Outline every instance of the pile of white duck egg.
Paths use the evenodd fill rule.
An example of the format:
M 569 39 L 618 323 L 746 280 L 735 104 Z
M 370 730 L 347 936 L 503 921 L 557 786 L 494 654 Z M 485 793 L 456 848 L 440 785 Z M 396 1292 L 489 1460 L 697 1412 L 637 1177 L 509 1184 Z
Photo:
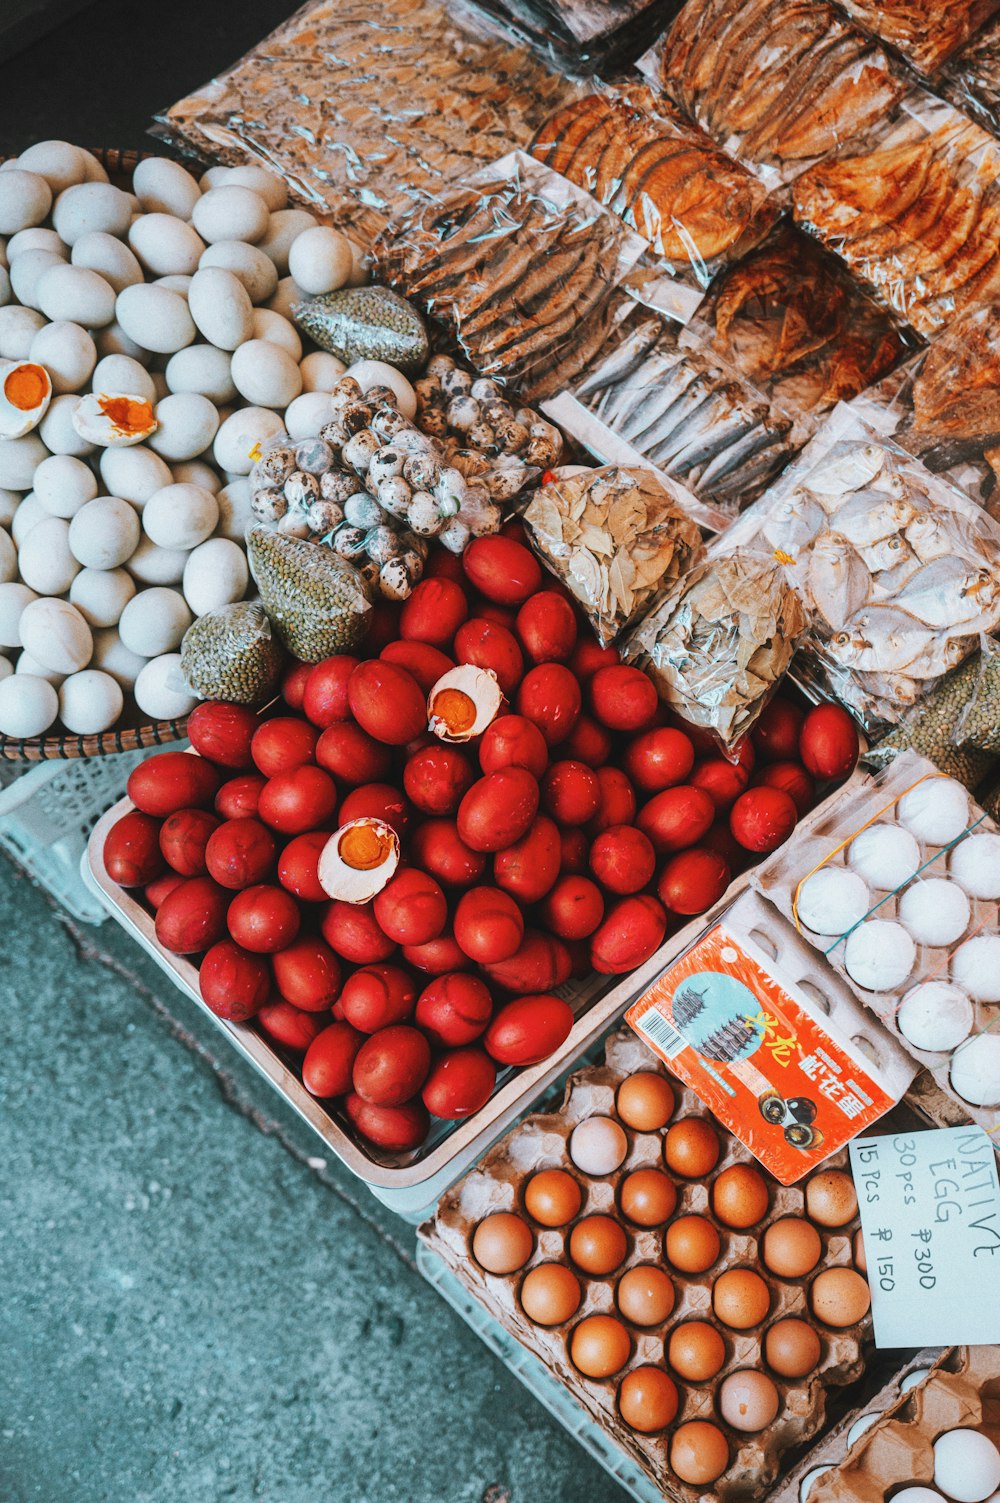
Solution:
M 248 475 L 263 445 L 282 431 L 296 439 L 314 435 L 332 416 L 329 393 L 348 367 L 333 354 L 305 349 L 289 312 L 300 298 L 366 282 L 363 250 L 301 208 L 289 207 L 282 181 L 259 167 L 212 168 L 199 180 L 172 159 L 150 157 L 138 165 L 129 191 L 116 187 L 94 155 L 67 142 L 46 140 L 0 166 L 0 735 L 29 739 L 57 726 L 76 735 L 104 732 L 125 718 L 161 720 L 184 716 L 196 703 L 180 673 L 179 643 L 194 618 L 243 598 L 251 586 L 242 538 L 252 510 Z

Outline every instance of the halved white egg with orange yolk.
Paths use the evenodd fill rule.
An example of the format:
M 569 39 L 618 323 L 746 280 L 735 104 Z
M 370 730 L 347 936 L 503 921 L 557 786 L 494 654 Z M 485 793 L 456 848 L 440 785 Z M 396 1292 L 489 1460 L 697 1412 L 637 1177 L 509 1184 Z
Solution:
M 120 394 L 96 392 L 83 396 L 74 411 L 72 422 L 77 433 L 88 442 L 110 448 L 131 446 L 142 442 L 157 430 L 158 424 L 150 402 L 133 394 Z
M 433 686 L 428 697 L 428 723 L 430 731 L 440 739 L 450 742 L 466 742 L 482 734 L 499 713 L 503 700 L 496 676 L 492 671 L 469 665 L 461 665 L 445 673 Z
M 367 902 L 385 887 L 397 869 L 400 853 L 399 839 L 391 826 L 376 818 L 360 818 L 341 826 L 330 838 L 321 853 L 317 872 L 319 883 L 331 898 L 358 904 Z
M 52 393 L 51 379 L 45 367 L 35 362 L 0 360 L 0 438 L 20 438 L 38 425 L 48 408 Z

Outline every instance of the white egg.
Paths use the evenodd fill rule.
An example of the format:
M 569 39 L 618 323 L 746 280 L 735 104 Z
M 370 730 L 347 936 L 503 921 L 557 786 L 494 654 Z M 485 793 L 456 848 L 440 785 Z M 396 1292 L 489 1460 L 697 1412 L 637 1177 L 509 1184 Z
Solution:
M 950 1069 L 950 1083 L 954 1091 L 965 1101 L 980 1108 L 1000 1106 L 1000 1036 L 994 1032 L 984 1031 L 964 1041 L 953 1054 Z
M 66 455 L 54 455 L 42 461 L 34 474 L 34 494 L 40 505 L 53 516 L 69 519 L 87 502 L 94 499 L 98 493 L 97 481 L 91 469 L 79 458 Z
M 949 860 L 950 875 L 974 898 L 989 901 L 1000 899 L 1000 834 L 985 832 L 968 836 L 952 850 Z
M 65 246 L 56 232 L 49 228 L 40 226 L 26 229 L 15 234 L 7 241 L 6 250 L 7 263 L 10 267 L 18 257 L 32 250 L 44 250 L 52 253 L 59 259 L 65 262 L 70 258 L 69 248 Z
M 216 496 L 222 485 L 222 480 L 216 470 L 203 460 L 195 459 L 170 464 L 173 483 L 186 483 L 195 485 L 207 490 Z
M 36 296 L 39 307 L 48 319 L 76 322 L 87 328 L 100 327 L 111 323 L 115 316 L 116 294 L 109 282 L 98 273 L 83 267 L 58 263 L 44 272 L 37 285 Z
M 290 247 L 288 261 L 289 272 L 305 293 L 317 295 L 332 292 L 345 286 L 350 276 L 353 262 L 350 242 L 339 232 L 329 227 L 316 225 L 297 236 Z
M 114 569 L 126 563 L 138 545 L 141 531 L 139 516 L 133 507 L 124 499 L 112 496 L 100 496 L 85 504 L 74 516 L 69 527 L 69 545 L 74 557 L 85 567 L 99 570 Z
M 78 432 L 74 420 L 83 397 L 68 393 L 53 398 L 39 427 L 38 432 L 48 452 L 84 458 L 94 452 L 96 445 Z
M 222 422 L 215 439 L 213 450 L 215 462 L 228 475 L 248 475 L 264 444 L 283 430 L 282 420 L 279 414 L 264 407 L 248 406 L 232 414 Z M 5 483 L 0 474 L 0 484 Z
M 212 268 L 223 269 L 235 275 L 245 288 L 252 304 L 262 303 L 272 296 L 277 286 L 277 271 L 271 259 L 258 247 L 234 240 L 218 241 L 205 249 L 199 261 L 199 269 Z
M 156 397 L 156 388 L 153 378 L 142 364 L 130 357 L 123 355 L 104 356 L 97 364 L 92 374 L 92 385 L 95 392 L 113 392 L 131 395 L 152 404 Z
M 22 645 L 19 627 L 22 614 L 28 604 L 38 599 L 36 593 L 21 582 L 0 583 L 0 647 L 18 647 Z
M 911 1388 L 915 1387 L 931 1374 L 931 1368 L 915 1368 L 899 1381 L 899 1387 L 900 1393 L 904 1393 L 909 1392 Z
M 920 1485 L 905 1488 L 900 1492 L 893 1494 L 893 1503 L 941 1503 L 941 1495 L 936 1490 Z
M 10 303 L 12 294 L 10 282 L 9 269 L 4 266 L 0 266 L 0 307 Z
M 47 668 L 40 663 L 27 652 L 22 650 L 16 660 L 15 672 L 22 675 L 27 675 L 43 679 L 57 689 L 66 675 Z
M 163 354 L 171 354 L 194 342 L 196 335 L 196 328 L 185 299 L 180 294 L 165 287 L 145 284 L 126 288 L 117 296 L 116 317 L 125 334 L 146 349 Z
M 10 534 L 0 527 L 0 583 L 8 583 L 16 579 L 18 570 L 17 559 L 17 550 Z
M 292 322 L 286 317 L 270 308 L 257 308 L 253 314 L 253 338 L 276 345 L 286 351 L 298 363 L 302 357 L 302 345 L 300 335 Z
M 92 629 L 116 625 L 125 606 L 136 592 L 135 581 L 125 569 L 119 567 L 107 570 L 87 568 L 78 573 L 72 583 L 69 593 L 70 602 L 78 609 Z
M 38 499 L 34 492 L 28 492 L 20 501 L 11 524 L 11 535 L 19 550 L 32 529 L 50 515 Z
M 24 647 L 37 661 L 53 671 L 66 674 L 78 671 L 87 665 L 92 651 L 92 636 L 89 627 L 80 612 L 67 601 L 44 597 L 34 600 L 25 606 L 19 625 L 21 640 Z
M 246 288 L 233 272 L 220 267 L 206 266 L 196 271 L 189 290 L 188 301 L 191 315 L 200 332 L 213 344 L 220 348 L 232 351 L 252 336 L 254 308 Z
M 14 673 L 14 666 L 11 660 L 6 657 L 0 656 L 0 681 Z
M 128 242 L 135 256 L 151 276 L 191 275 L 195 272 L 205 244 L 191 225 L 175 215 L 161 212 L 150 212 L 142 215 L 133 222 L 128 232 Z
M 28 739 L 43 735 L 58 717 L 59 703 L 56 689 L 43 678 L 13 675 L 0 680 L 0 734 L 17 739 Z
M 200 196 L 200 188 L 195 178 L 178 163 L 169 159 L 152 157 L 140 161 L 133 174 L 132 187 L 146 213 L 165 213 L 187 220 Z
M 284 408 L 288 406 L 301 390 L 301 377 L 296 359 L 282 347 L 265 339 L 252 339 L 234 351 L 231 364 L 232 380 L 238 391 L 248 402 L 261 407 Z
M 934 1465 L 934 1483 L 950 1498 L 959 1503 L 983 1503 L 1000 1485 L 1000 1451 L 988 1437 L 973 1429 L 953 1429 L 939 1436 L 933 1445 Z
M 40 435 L 34 432 L 19 438 L 8 439 L 0 444 L 0 487 L 17 491 L 26 491 L 30 489 L 35 471 L 40 463 L 47 457 L 49 452 Z
M 142 526 L 148 537 L 161 548 L 190 550 L 210 537 L 218 521 L 218 507 L 215 496 L 209 491 L 195 485 L 172 483 L 155 494 L 145 505 L 142 515 Z
M 20 493 L 7 489 L 0 489 L 0 526 L 9 527 L 21 498 Z
M 144 535 L 128 563 L 128 571 L 137 582 L 146 585 L 169 585 L 180 584 L 189 554 L 189 550 L 161 548 Z
M 42 224 L 49 212 L 52 202 L 52 191 L 44 177 L 34 172 L 15 167 L 0 174 L 0 234 L 12 235 L 29 227 Z
M 868 991 L 881 992 L 898 989 L 911 973 L 916 955 L 916 948 L 912 937 L 902 925 L 890 920 L 870 919 L 854 929 L 847 939 L 844 952 L 844 964 L 848 974 L 858 986 Z
M 182 461 L 195 458 L 209 447 L 219 427 L 219 416 L 215 405 L 206 397 L 193 392 L 169 394 L 157 403 L 155 410 L 158 428 L 149 440 L 150 447 L 168 461 Z
M 843 935 L 863 918 L 871 905 L 867 884 L 855 873 L 836 866 L 822 868 L 808 876 L 801 884 L 797 893 L 796 910 L 799 920 L 809 929 L 819 935 Z
M 80 147 L 84 168 L 84 180 L 88 182 L 108 182 L 108 174 L 102 163 L 90 152 Z
M 128 501 L 140 510 L 154 493 L 172 482 L 171 470 L 165 461 L 145 445 L 127 448 L 105 449 L 100 456 L 100 473 L 108 492 Z
M 206 193 L 212 188 L 220 186 L 227 181 L 233 169 L 222 165 L 217 165 L 207 169 L 199 179 L 200 194 Z
M 135 255 L 122 241 L 102 231 L 96 231 L 81 237 L 72 248 L 72 264 L 94 271 L 103 277 L 113 289 L 116 295 L 125 287 L 143 282 L 143 270 Z
M 183 576 L 183 593 L 194 615 L 199 616 L 217 608 L 241 600 L 245 594 L 249 581 L 249 572 L 245 553 L 238 543 L 216 536 L 197 546 L 188 557 Z
M 267 310 L 275 313 L 289 321 L 293 318 L 294 307 L 302 301 L 304 295 L 292 277 L 285 276 L 279 279 L 275 292 L 266 305 Z
M 918 944 L 941 947 L 951 945 L 963 935 L 969 925 L 971 913 L 968 897 L 959 885 L 944 878 L 925 876 L 908 888 L 900 899 L 898 915 Z
M 72 186 L 60 193 L 56 199 L 52 215 L 53 225 L 62 240 L 71 247 L 86 234 L 101 231 L 122 239 L 127 233 L 132 215 L 132 205 L 128 194 L 106 183 L 87 183 Z
M 192 619 L 190 611 L 182 595 L 177 590 L 161 587 L 153 587 L 139 592 L 126 606 L 119 622 L 119 634 L 124 645 L 137 654 L 148 658 L 175 651 Z
M 307 211 L 300 209 L 282 209 L 271 213 L 269 226 L 263 238 L 258 242 L 260 247 L 274 263 L 280 277 L 287 277 L 289 266 L 289 253 L 295 240 L 303 233 L 316 225 L 315 217 Z
M 319 392 L 304 392 L 293 400 L 285 410 L 284 419 L 285 428 L 292 439 L 306 438 L 317 434 L 320 430 L 333 416 L 332 402 L 329 393 Z
M 347 368 L 346 364 L 335 356 L 325 351 L 314 351 L 304 357 L 300 363 L 304 392 L 331 392 Z
M 122 644 L 117 629 L 110 628 L 94 631 L 94 649 L 90 665 L 110 674 L 125 690 L 131 690 L 140 671 L 148 660 L 132 652 Z
M 271 215 L 266 203 L 259 193 L 245 187 L 227 184 L 202 194 L 192 210 L 192 224 L 205 242 L 212 243 L 222 240 L 242 240 L 252 244 L 266 236 Z
M 849 1450 L 860 1437 L 876 1424 L 881 1417 L 876 1411 L 860 1416 L 848 1430 L 846 1436 L 846 1444 Z
M 44 366 L 30 361 L 0 361 L 0 441 L 23 436 L 39 425 L 49 405 L 52 394 L 51 380 Z
M 969 994 L 974 1000 L 986 1003 L 1000 1003 L 1000 936 L 979 934 L 964 942 L 953 954 L 951 960 L 951 975 L 953 982 Z
M 44 274 L 53 267 L 63 266 L 67 264 L 65 258 L 44 249 L 31 249 L 18 256 L 12 264 L 9 275 L 9 279 L 13 295 L 21 305 L 38 310 L 40 306 L 37 294 L 39 284 Z
M 919 984 L 905 994 L 896 1016 L 897 1025 L 904 1038 L 914 1047 L 924 1051 L 946 1053 L 957 1047 L 971 1032 L 974 1019 L 972 1004 L 964 992 L 947 981 L 929 980 Z
M 60 394 L 79 392 L 90 379 L 97 363 L 97 350 L 93 339 L 86 329 L 71 321 L 59 320 L 46 325 L 36 333 L 30 344 L 29 358 L 45 366 L 49 374 L 54 392 Z
M 0 309 L 0 357 L 11 359 L 24 359 L 29 357 L 33 340 L 46 323 L 46 317 L 36 310 L 12 304 Z
M 958 838 L 969 825 L 969 797 L 965 787 L 951 778 L 931 776 L 924 779 L 900 799 L 897 810 L 899 819 L 919 841 L 932 846 L 944 846 Z
M 32 528 L 20 547 L 18 557 L 20 576 L 26 584 L 41 595 L 61 595 L 69 589 L 80 568 L 69 548 L 70 524 L 61 517 L 48 516 Z
M 226 185 L 249 187 L 261 196 L 271 211 L 283 210 L 287 204 L 288 196 L 284 183 L 278 174 L 255 165 L 244 165 L 231 168 L 224 181 Z
M 593 1116 L 578 1123 L 571 1135 L 568 1146 L 570 1159 L 583 1173 L 596 1176 L 604 1176 L 615 1172 L 624 1161 L 628 1151 L 628 1139 L 622 1127 L 610 1118 L 602 1116 Z
M 231 401 L 237 394 L 231 378 L 231 358 L 230 353 L 211 344 L 196 343 L 172 355 L 166 367 L 165 374 L 167 386 L 171 393 L 193 392 L 205 397 L 218 406 Z
M 216 535 L 234 542 L 243 543 L 246 527 L 252 518 L 250 485 L 246 479 L 238 479 L 221 488 L 216 497 L 219 509 L 219 521 L 216 528 Z
M 153 406 L 149 400 L 131 393 L 104 389 L 91 391 L 80 398 L 73 412 L 72 423 L 75 431 L 85 440 L 101 447 L 123 448 L 139 444 L 151 438 L 158 425 Z
M 198 701 L 197 696 L 192 693 L 183 675 L 180 654 L 172 653 L 158 656 L 144 666 L 135 680 L 134 691 L 136 702 L 142 711 L 155 721 L 179 720 L 191 713 Z
M 65 141 L 54 139 L 33 144 L 18 156 L 18 168 L 44 177 L 54 195 L 75 184 L 84 181 L 86 170 L 81 149 Z
M 122 688 L 112 676 L 100 670 L 88 669 L 66 677 L 59 689 L 59 716 L 67 730 L 79 735 L 99 734 L 111 728 L 121 715 L 124 705 Z
M 124 354 L 148 366 L 154 355 L 127 335 L 116 318 L 113 323 L 96 332 L 94 338 L 98 355 L 102 357 L 111 354 Z
M 353 288 L 366 286 L 371 280 L 371 262 L 367 252 L 352 240 L 351 244 L 352 254 L 352 270 L 347 286 Z

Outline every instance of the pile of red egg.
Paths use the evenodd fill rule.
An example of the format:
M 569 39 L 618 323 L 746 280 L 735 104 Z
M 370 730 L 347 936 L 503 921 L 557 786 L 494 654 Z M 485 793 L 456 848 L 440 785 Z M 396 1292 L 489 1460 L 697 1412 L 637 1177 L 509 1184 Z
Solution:
M 648 677 L 599 645 L 559 584 L 544 580 L 534 555 L 509 533 L 475 541 L 461 560 L 441 551 L 402 608 L 379 606 L 364 660 L 345 655 L 293 668 L 285 678 L 285 707 L 265 720 L 240 707 L 206 702 L 190 716 L 189 735 L 198 756 L 169 751 L 135 769 L 127 790 L 135 807 L 110 830 L 103 853 L 108 874 L 123 886 L 143 888 L 165 950 L 198 958 L 202 999 L 220 1017 L 241 1022 L 255 1017 L 270 1039 L 303 1055 L 302 1082 L 318 1098 L 338 1098 L 358 1134 L 386 1150 L 412 1150 L 428 1133 L 430 1117 L 458 1120 L 479 1110 L 493 1091 L 498 1067 L 536 1064 L 566 1040 L 572 1011 L 554 992 L 573 975 L 627 973 L 650 958 L 669 931 L 719 900 L 737 867 L 780 844 L 815 798 L 815 779 L 843 778 L 855 764 L 858 737 L 848 715 L 833 705 L 805 711 L 785 699 L 773 701 L 735 763 L 723 759 L 708 738 L 671 720 Z

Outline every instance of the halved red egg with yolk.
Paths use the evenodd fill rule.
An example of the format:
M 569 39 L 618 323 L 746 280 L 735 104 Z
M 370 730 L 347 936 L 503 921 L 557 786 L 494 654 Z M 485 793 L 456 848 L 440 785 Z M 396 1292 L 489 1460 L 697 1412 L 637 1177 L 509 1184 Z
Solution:
M 428 697 L 428 723 L 430 731 L 441 740 L 452 742 L 466 742 L 482 734 L 499 712 L 503 699 L 496 676 L 492 671 L 469 665 L 459 665 L 442 676 L 433 686 Z
M 358 904 L 367 902 L 385 887 L 397 869 L 400 853 L 399 839 L 391 826 L 375 818 L 360 818 L 343 825 L 331 836 L 320 855 L 317 874 L 320 885 L 331 898 Z
M 51 379 L 45 367 L 35 362 L 0 360 L 0 438 L 20 438 L 38 425 L 48 408 L 52 393 Z

